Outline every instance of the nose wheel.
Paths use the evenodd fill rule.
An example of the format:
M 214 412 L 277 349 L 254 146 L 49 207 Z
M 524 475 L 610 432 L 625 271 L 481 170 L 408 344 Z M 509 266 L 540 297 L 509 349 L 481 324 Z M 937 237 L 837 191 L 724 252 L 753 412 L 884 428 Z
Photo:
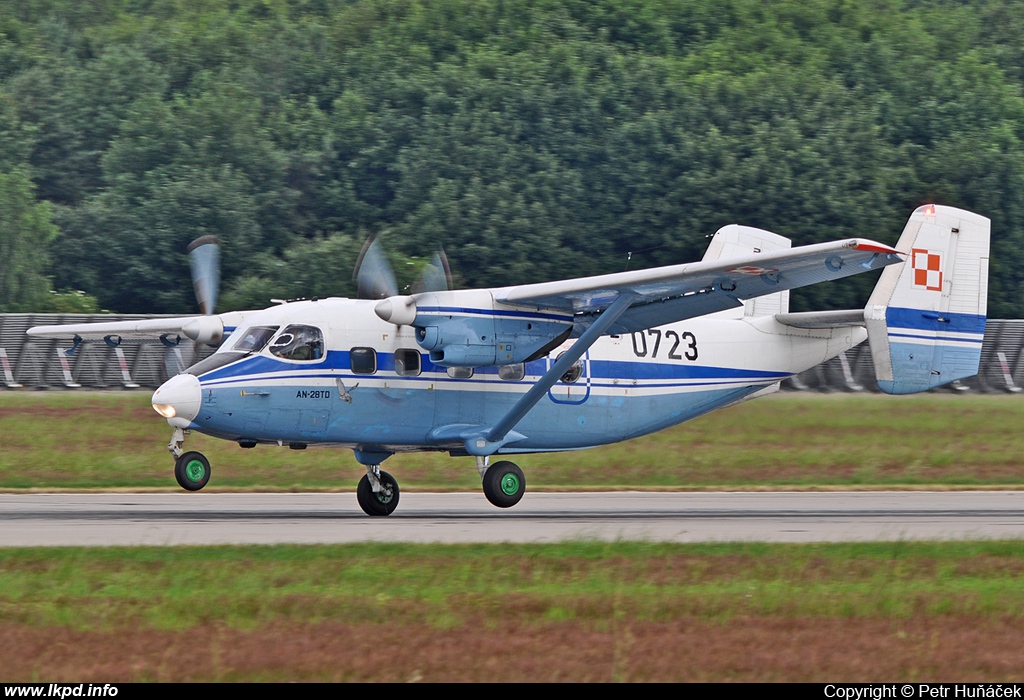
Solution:
M 178 483 L 182 488 L 191 491 L 197 491 L 203 488 L 209 481 L 211 474 L 210 463 L 204 455 L 198 452 L 190 451 L 182 454 L 175 460 L 175 476 Z
M 525 493 L 526 481 L 523 472 L 515 463 L 508 461 L 501 461 L 489 466 L 483 476 L 483 491 L 488 501 L 499 508 L 508 508 L 517 504 Z

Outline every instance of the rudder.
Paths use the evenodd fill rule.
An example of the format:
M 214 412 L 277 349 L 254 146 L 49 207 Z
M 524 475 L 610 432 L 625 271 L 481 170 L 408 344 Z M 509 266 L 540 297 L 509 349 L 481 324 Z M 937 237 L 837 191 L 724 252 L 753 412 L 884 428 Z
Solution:
M 895 248 L 908 256 L 903 265 L 894 265 L 885 269 L 868 302 L 865 317 L 878 384 L 882 391 L 892 394 L 915 393 L 977 374 L 979 365 L 986 320 L 990 222 L 986 217 L 951 207 L 929 204 L 914 210 Z

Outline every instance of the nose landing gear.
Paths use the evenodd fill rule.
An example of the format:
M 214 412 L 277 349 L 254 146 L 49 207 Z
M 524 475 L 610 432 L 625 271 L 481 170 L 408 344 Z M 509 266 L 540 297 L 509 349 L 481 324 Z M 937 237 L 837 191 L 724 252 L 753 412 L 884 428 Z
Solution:
M 209 482 L 211 471 L 209 460 L 201 453 L 195 451 L 183 452 L 183 442 L 188 432 L 177 427 L 167 448 L 175 458 L 175 477 L 178 484 L 187 491 L 197 491 L 201 489 Z
M 197 491 L 203 488 L 209 481 L 211 474 L 209 461 L 202 453 L 191 451 L 183 453 L 175 462 L 175 477 L 179 485 L 183 488 L 190 491 Z

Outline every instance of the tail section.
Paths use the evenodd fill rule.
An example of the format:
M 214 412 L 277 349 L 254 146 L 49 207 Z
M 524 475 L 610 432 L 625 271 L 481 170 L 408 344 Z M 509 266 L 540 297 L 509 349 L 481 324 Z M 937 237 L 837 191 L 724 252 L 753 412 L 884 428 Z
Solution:
M 702 260 L 706 261 L 722 259 L 745 257 L 750 255 L 788 249 L 792 247 L 792 240 L 765 230 L 747 226 L 732 224 L 719 229 L 714 236 Z M 789 290 L 776 293 L 755 298 L 745 301 L 743 315 L 748 316 L 760 316 L 789 312 Z M 739 316 L 737 311 L 730 310 L 720 313 Z
M 926 205 L 914 211 L 895 248 L 908 256 L 903 265 L 893 265 L 885 269 L 869 300 L 864 313 L 879 387 L 889 394 L 906 394 L 919 392 L 977 374 L 986 322 L 990 221 L 983 216 L 946 206 Z

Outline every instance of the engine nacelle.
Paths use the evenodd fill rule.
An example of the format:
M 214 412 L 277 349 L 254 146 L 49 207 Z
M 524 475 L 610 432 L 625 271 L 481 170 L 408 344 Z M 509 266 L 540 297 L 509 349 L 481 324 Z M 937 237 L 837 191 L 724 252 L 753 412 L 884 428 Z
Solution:
M 224 326 L 222 320 L 217 316 L 202 316 L 189 321 L 182 326 L 182 332 L 192 340 L 200 343 L 213 344 L 218 344 L 223 340 L 224 330 Z
M 417 297 L 415 318 L 412 324 L 416 329 L 416 341 L 429 354 L 432 363 L 444 366 L 472 367 L 515 364 L 542 357 L 568 337 L 573 327 L 572 315 L 522 310 L 509 306 L 496 304 L 489 292 L 482 290 L 464 290 L 455 292 L 441 292 Z

